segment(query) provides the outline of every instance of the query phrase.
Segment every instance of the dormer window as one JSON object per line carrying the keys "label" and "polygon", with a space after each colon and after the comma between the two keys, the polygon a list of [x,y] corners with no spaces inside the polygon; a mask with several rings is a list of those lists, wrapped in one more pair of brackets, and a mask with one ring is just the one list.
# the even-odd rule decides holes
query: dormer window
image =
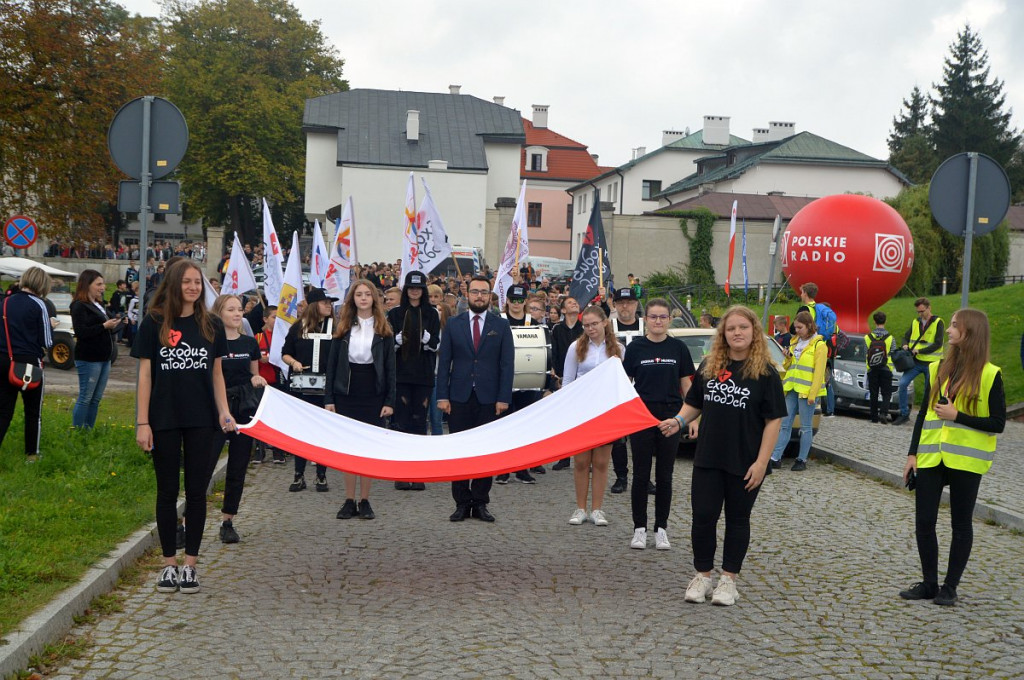
{"label": "dormer window", "polygon": [[546,147],[538,146],[531,146],[526,148],[526,165],[525,170],[535,172],[548,172],[547,160],[548,150]]}

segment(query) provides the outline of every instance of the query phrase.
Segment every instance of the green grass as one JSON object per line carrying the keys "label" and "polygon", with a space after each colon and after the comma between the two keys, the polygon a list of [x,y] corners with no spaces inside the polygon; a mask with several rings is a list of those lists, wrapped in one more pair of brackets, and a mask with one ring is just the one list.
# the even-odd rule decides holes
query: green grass
{"label": "green grass", "polygon": [[0,591],[0,636],[5,635],[23,618],[48,603],[58,592],[77,582],[89,567],[110,553],[121,541],[154,518],[155,481],[149,457],[135,445],[132,421],[134,393],[108,393],[102,402],[96,429],[88,432],[71,429],[72,396],[48,395],[44,400],[40,462],[25,464],[23,441],[24,424],[20,405],[0,451]]}
{"label": "green grass", "polygon": [[[989,319],[991,334],[991,362],[1001,367],[1008,406],[1024,401],[1024,375],[1021,370],[1020,357],[1021,334],[1024,330],[1024,284],[1014,284],[971,293],[969,297],[970,306],[985,312]],[[913,304],[914,297],[893,298],[880,308],[887,316],[886,328],[900,340],[916,316]],[[931,297],[932,312],[942,318],[947,326],[953,313],[961,307],[961,298],[959,292],[950,295]],[[794,315],[800,302],[773,305],[769,311],[773,314]],[[917,391],[916,404],[922,399],[923,380],[916,380]],[[876,310],[867,310],[867,317]]]}

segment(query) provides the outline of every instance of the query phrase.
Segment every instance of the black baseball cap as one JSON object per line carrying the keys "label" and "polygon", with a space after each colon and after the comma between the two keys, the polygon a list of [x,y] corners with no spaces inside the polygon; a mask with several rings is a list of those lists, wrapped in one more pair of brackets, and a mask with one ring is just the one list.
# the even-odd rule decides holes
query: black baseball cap
{"label": "black baseball cap", "polygon": [[527,290],[524,286],[516,284],[510,287],[507,298],[511,300],[525,300],[527,296]]}
{"label": "black baseball cap", "polygon": [[426,277],[421,271],[409,271],[405,278],[404,284],[404,288],[414,287],[415,288],[427,289],[427,281]]}
{"label": "black baseball cap", "polygon": [[339,298],[328,296],[323,288],[313,288],[306,294],[305,299],[307,303],[312,304],[322,301],[336,302]]}
{"label": "black baseball cap", "polygon": [[618,289],[614,293],[614,301],[625,300],[638,300],[632,288],[627,287]]}

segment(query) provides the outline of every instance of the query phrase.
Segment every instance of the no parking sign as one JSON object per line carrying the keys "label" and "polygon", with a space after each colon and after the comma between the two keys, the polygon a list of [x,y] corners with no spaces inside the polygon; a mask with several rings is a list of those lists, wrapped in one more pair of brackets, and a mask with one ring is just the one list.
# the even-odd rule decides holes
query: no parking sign
{"label": "no parking sign", "polygon": [[15,215],[5,222],[3,233],[5,241],[14,248],[27,248],[37,241],[38,233],[38,229],[36,224],[31,218],[21,215]]}

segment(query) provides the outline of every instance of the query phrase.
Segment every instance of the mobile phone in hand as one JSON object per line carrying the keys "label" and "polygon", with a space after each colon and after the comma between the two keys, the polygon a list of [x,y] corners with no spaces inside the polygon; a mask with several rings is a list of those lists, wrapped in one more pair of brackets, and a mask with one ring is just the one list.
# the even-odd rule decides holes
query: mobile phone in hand
{"label": "mobile phone in hand", "polygon": [[916,487],[916,476],[917,478],[916,470],[912,469],[909,474],[906,481],[905,486],[907,489],[913,491]]}
{"label": "mobile phone in hand", "polygon": [[947,405],[949,402],[948,398],[944,395],[940,395],[939,399],[937,401],[938,404]]}

